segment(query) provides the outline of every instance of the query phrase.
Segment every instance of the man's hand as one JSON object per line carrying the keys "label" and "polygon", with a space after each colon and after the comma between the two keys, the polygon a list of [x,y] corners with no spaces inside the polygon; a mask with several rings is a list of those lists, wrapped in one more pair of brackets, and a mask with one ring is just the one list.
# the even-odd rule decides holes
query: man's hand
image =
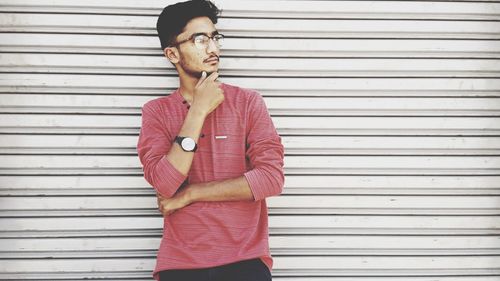
{"label": "man's hand", "polygon": [[179,190],[174,196],[170,198],[166,198],[157,193],[157,202],[159,210],[163,215],[163,216],[167,216],[172,214],[173,213],[177,210],[183,208],[191,203],[188,198],[188,197],[186,192],[184,188],[183,190]]}
{"label": "man's hand", "polygon": [[201,77],[195,87],[193,98],[192,106],[191,108],[199,111],[206,116],[207,115],[217,108],[219,104],[223,102],[224,98],[223,91],[220,87],[220,82],[216,81],[218,77],[218,73],[214,72],[207,77],[204,71]]}

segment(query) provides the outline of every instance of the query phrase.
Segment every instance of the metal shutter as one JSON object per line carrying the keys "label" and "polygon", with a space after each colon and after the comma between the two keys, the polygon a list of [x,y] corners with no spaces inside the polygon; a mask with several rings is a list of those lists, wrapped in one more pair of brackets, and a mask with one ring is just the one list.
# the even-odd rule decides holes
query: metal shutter
{"label": "metal shutter", "polygon": [[[379,280],[410,281],[500,281],[500,4],[496,1],[215,1],[224,10],[218,28],[228,36],[221,61],[222,81],[258,90],[264,97],[286,147],[286,184],[283,196],[268,199],[270,215],[271,250],[275,258],[274,280],[286,281],[370,281]],[[161,235],[162,220],[157,211],[153,190],[144,180],[135,149],[140,123],[140,107],[148,100],[167,94],[177,87],[176,72],[162,56],[155,30],[156,17],[164,6],[175,1],[126,1],[0,0],[0,280],[74,280],[93,277],[102,280],[150,280]]]}

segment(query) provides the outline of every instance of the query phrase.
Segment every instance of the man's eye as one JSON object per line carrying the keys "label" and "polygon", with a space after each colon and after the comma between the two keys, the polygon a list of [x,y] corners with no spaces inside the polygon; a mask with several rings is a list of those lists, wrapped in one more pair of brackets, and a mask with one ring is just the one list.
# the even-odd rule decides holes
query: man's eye
{"label": "man's eye", "polygon": [[208,37],[203,35],[200,35],[195,37],[195,42],[200,43],[205,43],[208,39]]}

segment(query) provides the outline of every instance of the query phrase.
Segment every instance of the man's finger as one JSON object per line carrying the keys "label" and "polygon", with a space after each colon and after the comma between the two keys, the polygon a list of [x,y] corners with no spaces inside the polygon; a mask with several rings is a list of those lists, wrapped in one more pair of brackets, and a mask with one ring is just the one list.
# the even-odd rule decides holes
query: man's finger
{"label": "man's finger", "polygon": [[218,72],[213,72],[212,74],[208,76],[206,80],[213,81],[214,81],[218,78],[219,74]]}
{"label": "man's finger", "polygon": [[204,71],[203,71],[200,78],[197,83],[195,87],[198,87],[205,79],[207,75],[208,74]]}

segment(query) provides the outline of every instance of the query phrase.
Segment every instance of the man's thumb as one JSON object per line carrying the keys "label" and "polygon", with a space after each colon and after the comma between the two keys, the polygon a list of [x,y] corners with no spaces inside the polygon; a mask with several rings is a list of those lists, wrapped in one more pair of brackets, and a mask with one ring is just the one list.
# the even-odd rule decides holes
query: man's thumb
{"label": "man's thumb", "polygon": [[199,80],[196,86],[198,86],[206,79],[207,75],[208,74],[204,71],[203,71]]}

